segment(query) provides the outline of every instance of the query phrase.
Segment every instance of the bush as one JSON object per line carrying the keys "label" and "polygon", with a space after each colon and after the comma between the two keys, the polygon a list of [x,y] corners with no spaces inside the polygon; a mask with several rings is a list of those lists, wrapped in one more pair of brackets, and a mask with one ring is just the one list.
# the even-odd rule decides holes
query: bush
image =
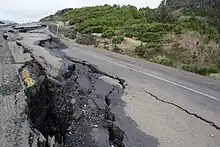
{"label": "bush", "polygon": [[174,61],[171,59],[167,57],[163,56],[162,55],[162,59],[161,57],[159,63],[167,66],[173,66],[174,65]]}
{"label": "bush", "polygon": [[133,37],[133,34],[130,32],[124,32],[124,36],[131,38]]}
{"label": "bush", "polygon": [[182,69],[187,71],[196,73],[197,69],[197,66],[194,64],[183,64],[181,67]]}
{"label": "bush", "polygon": [[219,58],[217,62],[217,67],[219,71],[220,69],[220,55]]}
{"label": "bush", "polygon": [[135,48],[135,52],[137,55],[138,56],[142,58],[149,59],[153,58],[154,56],[161,55],[162,53],[162,49],[161,45],[159,45],[154,43],[150,43],[148,44],[144,44],[146,45],[141,44],[141,45]]}
{"label": "bush", "polygon": [[102,33],[102,37],[105,38],[111,38],[116,35],[115,34],[115,33],[113,29],[110,29],[106,30],[106,31]]}
{"label": "bush", "polygon": [[217,68],[213,67],[203,67],[199,65],[195,64],[184,64],[183,66],[182,64],[182,69],[183,69],[187,71],[196,73],[202,75],[206,76],[213,73],[218,73],[218,72]]}
{"label": "bush", "polygon": [[115,44],[120,44],[124,41],[124,37],[122,36],[115,36],[117,37],[113,37],[112,43]]}
{"label": "bush", "polygon": [[174,32],[176,35],[180,35],[182,32],[182,28],[180,26],[176,25],[175,29],[174,27]]}
{"label": "bush", "polygon": [[216,79],[220,79],[220,73],[214,73],[216,74],[211,74],[208,76],[215,78]]}
{"label": "bush", "polygon": [[89,27],[83,30],[82,33],[86,34],[95,33],[102,33],[104,29],[102,26],[92,26],[90,27]]}
{"label": "bush", "polygon": [[189,29],[194,31],[198,31],[199,33],[204,35],[206,36],[208,40],[215,39],[217,38],[217,29],[216,29],[208,23],[208,22],[195,17],[195,16],[191,17],[188,19],[183,20],[185,21],[180,21],[179,24],[181,28]]}
{"label": "bush", "polygon": [[121,53],[122,49],[118,47],[115,45],[114,46],[112,51],[117,53]]}
{"label": "bush", "polygon": [[150,60],[153,62],[155,62],[163,65],[170,66],[172,66],[170,67],[174,66],[174,61],[171,59],[165,56],[159,56],[161,55],[157,56],[157,57]]}
{"label": "bush", "polygon": [[215,67],[210,67],[209,69],[208,67],[208,72],[209,74],[213,73],[214,74],[219,72],[219,70]]}
{"label": "bush", "polygon": [[139,36],[139,40],[140,40],[144,42],[155,43],[160,41],[160,40],[163,36],[163,34],[159,33],[145,32],[144,32],[142,36]]}
{"label": "bush", "polygon": [[145,47],[142,43],[141,45],[135,48],[135,52],[137,55],[138,56],[142,58],[146,57],[145,56],[145,51],[146,53]]}
{"label": "bush", "polygon": [[68,24],[69,25],[75,25],[76,24],[74,20],[70,20]]}
{"label": "bush", "polygon": [[122,28],[117,28],[121,30],[116,30],[115,33],[117,36],[121,36],[124,35],[124,31],[123,33]]}

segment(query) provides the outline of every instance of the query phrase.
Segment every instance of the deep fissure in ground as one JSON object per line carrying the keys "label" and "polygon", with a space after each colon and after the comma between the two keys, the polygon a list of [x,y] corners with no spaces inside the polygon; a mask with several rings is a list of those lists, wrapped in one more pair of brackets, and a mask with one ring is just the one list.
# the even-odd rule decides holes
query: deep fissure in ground
{"label": "deep fissure in ground", "polygon": [[[123,147],[124,132],[115,124],[115,116],[111,111],[110,107],[111,103],[110,95],[115,92],[122,91],[124,85],[120,86],[106,84],[98,78],[103,75],[99,70],[91,65],[81,64],[86,62],[72,62],[69,66],[68,71],[61,72],[59,77],[53,78],[48,76],[42,66],[37,61],[33,60],[25,63],[19,70],[19,71],[24,80],[23,70],[27,70],[34,81],[34,85],[27,87],[25,91],[27,98],[27,105],[28,105],[26,113],[28,114],[31,123],[34,128],[40,131],[47,141],[43,145],[44,146],[51,146],[58,144],[62,146],[66,145],[75,147],[80,146],[97,146],[91,133],[95,129],[103,130],[108,136],[108,145],[112,145],[116,147]],[[107,92],[102,91],[101,93],[96,87],[100,82],[104,86],[108,85]],[[62,84],[53,81],[61,81]],[[125,82],[122,79],[119,83]],[[55,143],[54,140],[50,138],[55,138]],[[115,97],[116,99],[121,97]],[[39,144],[40,147],[43,144]],[[29,141],[30,145],[31,141]]]}

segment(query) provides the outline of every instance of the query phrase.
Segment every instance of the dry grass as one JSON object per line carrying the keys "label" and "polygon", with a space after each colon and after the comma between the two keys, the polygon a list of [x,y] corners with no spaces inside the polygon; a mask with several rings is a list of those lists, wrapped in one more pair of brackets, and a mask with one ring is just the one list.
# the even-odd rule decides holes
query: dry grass
{"label": "dry grass", "polygon": [[170,53],[176,53],[180,58],[185,56],[186,57],[191,58],[199,64],[203,66],[211,66],[214,64],[216,64],[220,54],[220,50],[219,46],[216,42],[212,41],[206,42],[205,38],[201,36],[198,32],[194,32],[190,31],[192,32],[186,32],[183,34],[179,36],[173,34],[169,34],[165,36],[164,37],[164,42],[168,43],[166,44],[164,44],[163,47],[164,51]]}

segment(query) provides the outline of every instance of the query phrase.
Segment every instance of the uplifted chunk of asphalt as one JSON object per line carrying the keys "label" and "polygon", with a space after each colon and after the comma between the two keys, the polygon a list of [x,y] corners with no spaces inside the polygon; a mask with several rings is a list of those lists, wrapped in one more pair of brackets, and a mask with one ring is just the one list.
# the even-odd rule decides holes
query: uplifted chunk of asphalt
{"label": "uplifted chunk of asphalt", "polygon": [[[44,57],[36,58],[38,54],[31,50],[30,51],[33,60],[24,64],[20,69],[19,72],[24,82],[28,87],[25,92],[28,99],[28,115],[34,127],[42,133],[44,137],[48,140],[48,144],[55,144],[73,146],[106,146],[113,145],[119,147],[123,147],[124,132],[114,123],[114,114],[110,112],[109,104],[105,103],[109,95],[110,91],[114,86],[114,89],[122,89],[122,87],[118,85],[105,84],[103,80],[103,86],[105,86],[106,92],[104,93],[95,93],[95,83],[102,80],[98,78],[103,74],[91,65],[84,64],[84,62],[76,62],[59,58],[59,63],[61,63],[60,67],[57,74],[50,75],[50,74],[42,63],[47,65],[51,63]],[[30,87],[28,86],[24,71],[28,71],[28,74],[35,84]],[[24,47],[25,50],[30,49],[27,47],[25,48],[21,43],[17,43],[17,45]],[[46,45],[44,41],[40,41],[40,46]],[[117,90],[121,93],[117,96],[123,95],[123,90]],[[55,142],[51,143],[51,138],[55,138]],[[40,61],[44,58],[44,62],[38,62],[38,58]],[[118,97],[114,99],[121,99]],[[62,65],[65,65],[64,69]]]}
{"label": "uplifted chunk of asphalt", "polygon": [[[138,129],[136,123],[127,116],[126,116],[123,108],[125,104],[121,98],[124,93],[124,88],[126,88],[126,84],[124,80],[118,77],[110,75],[99,70],[95,66],[81,60],[71,58],[63,54],[59,54],[58,49],[63,50],[56,41],[54,42],[46,42],[46,46],[44,41],[51,38],[43,33],[21,33],[22,40],[17,41],[17,45],[23,48],[25,53],[30,53],[32,60],[26,63],[20,68],[19,72],[24,83],[27,87],[25,91],[27,98],[27,113],[30,119],[31,124],[34,129],[40,131],[46,140],[46,144],[42,143],[39,145],[43,146],[50,145],[50,146],[57,145],[75,147],[82,147],[86,146],[97,147],[110,146],[119,147],[128,146],[130,147],[143,145],[143,141],[147,144],[151,144],[151,146],[156,147],[158,143],[156,138],[145,134]],[[29,139],[29,146],[33,145],[34,133],[31,133]],[[112,109],[116,110],[121,115],[119,116],[113,113]],[[127,122],[127,124],[120,124],[119,117],[125,122]],[[129,130],[123,130],[121,125],[125,128]],[[129,138],[127,135],[125,132],[129,132]],[[24,71],[28,73],[28,78]],[[27,81],[31,82],[27,85]],[[30,83],[34,83],[31,87]]]}
{"label": "uplifted chunk of asphalt", "polygon": [[[100,82],[99,78],[101,75],[92,71],[88,67],[78,63],[73,63],[69,68],[68,74],[60,74],[61,77],[57,77],[57,79],[65,79],[65,84],[58,85],[47,78],[48,75],[45,73],[42,66],[33,60],[33,61],[27,63],[19,70],[23,79],[22,71],[27,68],[31,76],[34,80],[36,84],[26,89],[26,95],[28,98],[28,113],[34,127],[42,133],[47,139],[55,136],[55,142],[56,144],[72,146],[102,146],[113,145],[119,147],[123,147],[124,132],[114,123],[114,115],[108,107],[109,103],[107,105],[106,100],[111,93],[112,87],[121,91],[120,95],[124,94],[123,93],[122,87],[114,85],[106,84],[104,81]],[[99,84],[103,83],[103,86],[107,89],[106,93],[96,93],[95,85],[99,80]],[[103,133],[100,137],[99,133]],[[114,99],[120,99],[119,97]]]}

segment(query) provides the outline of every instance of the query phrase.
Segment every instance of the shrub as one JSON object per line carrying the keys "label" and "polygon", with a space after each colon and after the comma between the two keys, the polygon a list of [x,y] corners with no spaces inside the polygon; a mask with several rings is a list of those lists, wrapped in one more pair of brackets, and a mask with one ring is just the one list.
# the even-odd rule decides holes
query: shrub
{"label": "shrub", "polygon": [[175,29],[174,27],[174,32],[176,35],[180,35],[182,32],[182,28],[178,25],[176,25]]}
{"label": "shrub", "polygon": [[196,73],[197,69],[197,66],[194,64],[183,64],[181,67],[182,69],[187,71]]}
{"label": "shrub", "polygon": [[113,37],[112,43],[115,44],[120,44],[124,41],[124,37],[122,36],[115,36],[117,37]]}
{"label": "shrub", "polygon": [[199,65],[195,64],[184,64],[183,66],[182,64],[182,69],[186,70],[187,71],[196,73],[202,75],[206,76],[213,73],[218,73],[218,69],[214,67],[203,67]]}
{"label": "shrub", "polygon": [[220,55],[219,58],[217,62],[217,67],[219,71],[220,69]]}
{"label": "shrub", "polygon": [[116,30],[115,33],[117,36],[121,36],[125,33],[122,31],[122,28],[117,28],[121,30]]}
{"label": "shrub", "polygon": [[102,26],[92,26],[90,27],[89,27],[83,30],[82,33],[86,34],[95,33],[102,33],[104,29]]}
{"label": "shrub", "polygon": [[173,66],[174,65],[174,61],[171,59],[167,57],[163,56],[162,55],[162,59],[161,57],[159,63],[167,66]]}
{"label": "shrub", "polygon": [[141,45],[135,48],[135,52],[137,55],[138,56],[142,58],[144,58],[146,50],[145,51],[145,47],[142,43]]}
{"label": "shrub", "polygon": [[211,39],[215,39],[217,38],[217,34],[218,34],[216,29],[208,23],[208,22],[195,17],[195,16],[192,17],[188,18],[190,19],[185,19],[184,21],[180,21],[179,24],[182,28],[188,29],[192,30],[197,31],[201,34],[205,35],[209,41]]}
{"label": "shrub", "polygon": [[74,20],[70,20],[68,24],[71,25],[75,25],[76,24]]}
{"label": "shrub", "polygon": [[154,43],[159,42],[163,35],[160,33],[145,32],[144,32],[142,36],[139,36],[139,39],[144,42]]}
{"label": "shrub", "polygon": [[111,38],[116,35],[115,34],[115,33],[113,29],[107,29],[106,31],[102,33],[102,37],[105,38]]}
{"label": "shrub", "polygon": [[148,43],[144,45],[142,44],[139,46],[135,48],[135,52],[138,56],[142,58],[149,59],[153,58],[154,56],[161,55],[163,51],[162,52],[162,48],[161,45],[154,43]]}
{"label": "shrub", "polygon": [[220,79],[220,73],[214,73],[216,74],[211,74],[208,76],[215,78],[216,79]]}
{"label": "shrub", "polygon": [[215,67],[210,67],[209,69],[208,67],[208,72],[209,74],[213,73],[214,74],[219,72],[219,70]]}
{"label": "shrub", "polygon": [[169,66],[174,66],[174,61],[171,59],[165,56],[162,56],[160,55],[155,58],[151,59],[151,61],[164,65]]}
{"label": "shrub", "polygon": [[114,46],[112,51],[117,53],[121,53],[122,49],[118,47],[115,45]]}
{"label": "shrub", "polygon": [[199,67],[198,69],[197,67],[195,73],[206,76],[207,74],[208,76],[209,71],[208,73],[208,68],[204,67],[203,68]]}
{"label": "shrub", "polygon": [[124,32],[124,36],[131,38],[133,37],[133,34],[130,32],[126,32],[128,31]]}

